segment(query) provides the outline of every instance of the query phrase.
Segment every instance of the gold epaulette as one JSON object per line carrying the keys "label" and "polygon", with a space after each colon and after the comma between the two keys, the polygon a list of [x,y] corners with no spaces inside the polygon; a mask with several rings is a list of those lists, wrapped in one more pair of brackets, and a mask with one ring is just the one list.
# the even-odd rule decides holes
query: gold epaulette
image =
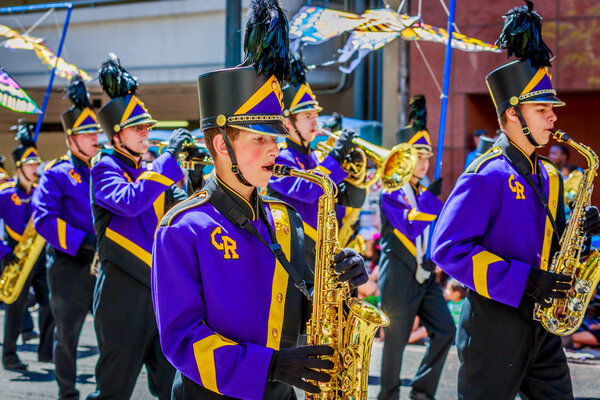
{"label": "gold epaulette", "polygon": [[477,173],[481,167],[494,158],[499,157],[502,153],[502,149],[499,147],[493,147],[485,153],[474,160],[467,168],[465,172],[468,173]]}
{"label": "gold epaulette", "polygon": [[91,158],[90,165],[93,166],[100,161],[101,158],[106,155],[110,155],[114,152],[113,151],[112,149],[103,149],[99,151]]}
{"label": "gold epaulette", "polygon": [[161,220],[160,223],[161,227],[169,226],[176,217],[183,212],[193,208],[201,205],[207,202],[210,196],[206,190],[202,190],[195,193],[191,196],[179,203],[168,211]]}
{"label": "gold epaulette", "polygon": [[59,164],[65,161],[67,161],[69,160],[69,156],[66,154],[62,156],[52,160],[47,163],[44,167],[44,171],[46,171],[54,166]]}
{"label": "gold epaulette", "polygon": [[7,181],[9,182],[5,182],[1,184],[0,185],[0,192],[4,191],[6,189],[11,187],[15,187],[16,186],[16,182],[14,181]]}

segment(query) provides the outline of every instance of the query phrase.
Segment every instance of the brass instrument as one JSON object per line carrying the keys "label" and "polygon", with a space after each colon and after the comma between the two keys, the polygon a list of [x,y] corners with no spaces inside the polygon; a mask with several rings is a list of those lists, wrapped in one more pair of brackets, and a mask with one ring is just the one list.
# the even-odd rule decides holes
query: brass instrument
{"label": "brass instrument", "polygon": [[28,223],[19,241],[13,251],[18,260],[4,267],[4,271],[0,277],[0,301],[9,304],[15,302],[21,293],[25,284],[43,249],[46,242],[42,236],[36,233],[33,224],[33,218],[31,218]]}
{"label": "brass instrument", "polygon": [[582,322],[586,310],[600,280],[600,253],[595,248],[585,260],[580,261],[582,251],[586,237],[583,231],[583,226],[586,208],[591,204],[591,196],[593,188],[593,181],[596,175],[599,164],[599,160],[595,153],[589,147],[574,141],[562,131],[556,130],[552,133],[556,140],[570,145],[586,158],[588,165],[581,180],[574,199],[575,203],[565,229],[559,243],[560,248],[554,255],[552,262],[548,270],[554,273],[572,276],[572,287],[565,299],[554,299],[551,306],[545,309],[536,303],[534,314],[534,318],[541,321],[544,328],[552,334],[563,336],[571,334],[578,329]]}
{"label": "brass instrument", "polygon": [[[391,191],[399,188],[406,184],[411,178],[417,163],[418,157],[417,150],[411,145],[407,143],[398,144],[390,150],[374,145],[360,138],[354,138],[353,143],[357,146],[348,157],[351,161],[346,159],[342,165],[349,175],[346,179],[347,182],[359,188],[367,188],[374,184],[380,178],[384,189]],[[321,130],[330,138],[324,143],[320,141],[317,145],[317,149],[326,154],[330,152],[333,144],[330,139],[334,141],[339,137],[339,133],[332,133],[325,130]],[[373,177],[367,179],[368,160],[371,160],[375,165],[377,170]]]}
{"label": "brass instrument", "polygon": [[366,302],[350,296],[350,288],[348,282],[340,282],[334,268],[333,258],[340,250],[338,243],[338,229],[335,208],[337,187],[328,176],[317,170],[303,172],[277,164],[272,167],[273,174],[278,177],[293,176],[308,180],[320,186],[325,193],[319,198],[318,207],[317,237],[315,248],[315,270],[312,309],[312,315],[307,325],[307,345],[328,345],[334,348],[334,355],[325,357],[334,363],[330,381],[326,383],[318,383],[322,392],[318,394],[306,393],[306,399],[328,399],[367,400],[369,359],[375,332],[378,328],[389,324],[389,318],[378,308]]}
{"label": "brass instrument", "polygon": [[[339,230],[338,234],[339,238],[339,244],[341,248],[347,247],[354,232],[354,225],[360,216],[361,208],[352,208],[349,212],[344,219],[342,226]],[[364,253],[359,251],[360,254]]]}
{"label": "brass instrument", "polygon": [[[182,168],[190,170],[195,169],[196,165],[213,165],[213,161],[208,150],[204,144],[196,141],[192,142],[187,142],[183,144],[183,150],[178,155],[177,160]],[[159,152],[170,143],[168,141],[158,142]]]}

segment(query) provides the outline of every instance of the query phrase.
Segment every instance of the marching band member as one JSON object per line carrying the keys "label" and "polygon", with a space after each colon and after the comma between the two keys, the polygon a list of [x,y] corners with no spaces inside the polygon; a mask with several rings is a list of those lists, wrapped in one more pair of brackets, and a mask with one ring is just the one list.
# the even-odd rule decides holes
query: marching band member
{"label": "marching band member", "polygon": [[[352,142],[353,138],[357,136],[353,130],[344,130],[334,144],[331,152],[320,162],[310,146],[311,141],[315,138],[317,131],[317,118],[321,108],[306,79],[304,67],[299,55],[292,57],[290,73],[290,83],[283,91],[284,117],[284,124],[289,134],[282,143],[280,154],[277,159],[276,163],[303,170],[317,169],[327,174],[338,186],[338,202],[343,206],[358,208],[362,206],[367,192],[343,181],[348,175],[341,165],[345,158],[355,146]],[[291,205],[299,212],[304,224],[306,261],[310,267],[314,264],[314,252],[316,236],[317,208],[318,198],[323,194],[322,190],[318,185],[296,177],[284,177],[280,178],[272,177],[268,186],[268,194],[282,200]],[[337,207],[338,215],[343,216],[345,209]]]}
{"label": "marching band member", "polygon": [[[473,162],[460,178],[445,205],[435,229],[433,241],[433,259],[445,271],[468,287],[469,292],[462,311],[457,337],[457,347],[461,364],[458,379],[459,399],[512,399],[519,393],[529,399],[573,399],[573,392],[569,370],[559,337],[551,334],[532,318],[535,303],[548,307],[548,300],[565,297],[572,277],[545,271],[558,247],[558,240],[565,226],[561,174],[549,160],[538,155],[535,150],[547,144],[557,118],[552,108],[565,105],[557,98],[551,82],[550,61],[551,53],[541,38],[541,18],[533,9],[533,4],[527,0],[527,5],[510,10],[506,16],[503,30],[497,43],[519,58],[492,71],[486,79],[503,133],[493,148]],[[600,220],[597,209],[591,208],[583,228],[588,233],[598,231]]]}
{"label": "marching band member", "polygon": [[[11,153],[16,169],[16,180],[6,182],[0,186],[0,218],[4,220],[4,228],[8,235],[6,243],[0,241],[0,257],[4,266],[18,260],[12,251],[19,241],[32,215],[32,206],[31,199],[38,180],[37,170],[41,162],[35,143],[31,138],[31,125],[20,119],[18,125],[13,127],[17,132],[17,137],[20,141],[20,145]],[[43,250],[27,279],[18,298],[14,303],[6,305],[2,361],[5,369],[16,370],[27,370],[27,365],[21,362],[16,352],[17,348],[17,342],[27,301],[30,286],[33,286],[39,308],[40,342],[38,346],[38,361],[52,362],[52,349],[54,324],[48,301],[48,286],[46,278],[45,255]]]}
{"label": "marching band member", "polygon": [[[162,345],[166,356],[178,370],[173,389],[173,399],[296,399],[292,385],[316,394],[321,389],[305,380],[329,381],[326,371],[334,366],[330,361],[318,359],[319,355],[333,354],[329,346],[297,347],[298,337],[309,314],[308,292],[299,290],[311,277],[304,261],[302,221],[294,209],[280,200],[260,196],[257,188],[266,186],[271,176],[270,168],[280,153],[275,138],[289,136],[283,124],[279,73],[287,70],[287,34],[287,21],[276,0],[252,0],[250,7],[245,44],[249,66],[207,72],[198,78],[201,125],[215,168],[205,188],[172,209],[163,219],[157,232],[153,252],[152,281],[153,299]],[[359,284],[367,280],[362,258],[354,253],[343,252],[334,257],[341,278]],[[271,49],[270,53],[255,57],[257,48]],[[276,40],[265,43],[264,35]]]}
{"label": "marching band member", "polygon": [[54,358],[56,369],[55,375],[59,388],[59,399],[78,398],[79,393],[75,388],[76,379],[77,343],[87,313],[92,311],[92,303],[95,280],[95,276],[90,274],[90,268],[96,249],[96,236],[93,225],[90,201],[90,160],[97,153],[99,125],[92,107],[83,80],[78,75],[71,80],[67,89],[74,106],[62,114],[61,118],[69,150],[67,154],[48,163],[33,196],[33,217],[35,230],[45,238],[48,244],[47,249],[48,281],[50,289],[50,306],[55,319]]}
{"label": "marching band member", "polygon": [[174,372],[161,350],[151,301],[150,282],[151,251],[158,222],[170,205],[167,194],[173,184],[183,179],[183,174],[175,158],[186,141],[192,141],[191,134],[183,129],[174,131],[165,152],[152,162],[152,170],[148,170],[141,157],[148,147],[148,132],[156,123],[142,102],[135,94],[138,82],[120,64],[113,54],[100,70],[100,84],[112,100],[99,110],[98,119],[113,148],[102,150],[93,158],[91,172],[91,198],[95,229],[98,239],[98,251],[101,264],[94,293],[94,319],[100,354],[96,369],[97,390],[87,399],[130,398],[142,365],[147,365],[150,392],[161,399],[169,399]]}
{"label": "marching band member", "polygon": [[442,188],[442,179],[435,180],[426,188],[420,185],[420,180],[426,175],[433,152],[425,118],[426,113],[424,96],[420,95],[411,98],[411,114],[421,116],[414,119],[412,124],[397,132],[399,143],[409,143],[417,149],[418,161],[410,181],[402,187],[393,191],[383,190],[381,196],[381,208],[382,230],[380,242],[381,250],[379,281],[382,310],[390,317],[390,325],[384,329],[385,333],[381,374],[381,389],[378,400],[398,400],[401,383],[400,376],[403,351],[408,342],[415,317],[419,316],[429,334],[430,344],[411,383],[411,399],[433,399],[435,394],[444,362],[455,335],[455,326],[439,284],[434,276],[435,264],[425,258],[428,246],[430,224],[439,215],[443,204],[439,198]]}

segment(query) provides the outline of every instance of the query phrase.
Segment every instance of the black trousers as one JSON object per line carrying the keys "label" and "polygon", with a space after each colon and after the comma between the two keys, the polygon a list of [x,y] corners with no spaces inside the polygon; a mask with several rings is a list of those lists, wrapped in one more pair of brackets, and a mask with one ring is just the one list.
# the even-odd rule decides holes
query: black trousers
{"label": "black trousers", "polygon": [[15,362],[18,358],[17,353],[17,339],[22,329],[23,316],[29,293],[29,288],[33,287],[36,299],[39,306],[39,318],[40,340],[38,347],[38,359],[46,361],[52,359],[53,333],[54,323],[48,300],[49,291],[47,282],[45,258],[45,253],[42,252],[24,285],[22,292],[14,303],[5,306],[5,317],[3,349],[3,354],[2,359],[4,364]]}
{"label": "black trousers", "polygon": [[483,297],[471,291],[464,302],[457,338],[457,347],[461,365],[458,378],[458,391],[459,399],[485,399],[496,400],[514,399],[518,393],[524,398],[534,400],[573,399],[572,385],[569,370],[561,343],[560,337],[550,334],[539,323],[535,323],[531,318],[519,313],[516,309]]}
{"label": "black trousers", "polygon": [[433,399],[436,391],[444,362],[455,337],[455,326],[439,285],[432,277],[421,285],[415,280],[413,274],[408,268],[401,266],[396,266],[396,271],[391,271],[382,288],[382,309],[390,317],[390,325],[385,328],[385,337],[383,351],[381,377],[381,389],[378,400],[398,400],[400,392],[401,380],[400,376],[403,352],[411,332],[415,317],[419,316],[428,333],[430,340],[427,350],[416,374],[411,383],[413,391],[423,392]]}
{"label": "black trousers", "polygon": [[101,266],[94,292],[94,322],[100,353],[96,368],[97,390],[89,395],[86,399],[129,399],[134,389],[137,378],[143,365],[145,365],[148,373],[148,383],[151,394],[162,399],[170,399],[175,370],[165,357],[161,350],[151,296],[150,288],[133,278],[108,261]]}
{"label": "black trousers", "polygon": [[55,375],[59,388],[59,399],[79,399],[79,393],[75,388],[76,378],[77,346],[82,327],[87,313],[92,311],[92,306],[95,278],[90,272],[90,265],[94,254],[90,252],[83,252],[75,257],[49,247],[47,251],[48,275],[48,282],[50,289],[50,306],[55,319],[54,346]]}

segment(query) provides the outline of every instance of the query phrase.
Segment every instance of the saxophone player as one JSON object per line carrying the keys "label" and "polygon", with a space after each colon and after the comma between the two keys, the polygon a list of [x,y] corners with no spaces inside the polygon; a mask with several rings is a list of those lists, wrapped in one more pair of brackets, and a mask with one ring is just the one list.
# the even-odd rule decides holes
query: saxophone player
{"label": "saxophone player", "polygon": [[[324,370],[332,369],[334,363],[316,357],[334,354],[330,346],[297,347],[299,335],[309,315],[308,293],[311,277],[304,260],[302,220],[293,208],[282,201],[261,196],[257,189],[267,185],[271,176],[270,168],[279,154],[276,138],[289,136],[283,124],[279,74],[287,70],[287,43],[281,33],[288,31],[285,16],[275,0],[252,0],[250,7],[245,44],[247,66],[213,71],[200,75],[198,81],[201,125],[215,168],[205,187],[167,213],[157,231],[153,252],[152,279],[153,301],[163,350],[168,359],[178,369],[173,388],[173,399],[296,399],[292,386],[317,394],[321,390],[308,380],[327,382],[331,377]],[[366,282],[366,273],[361,256],[342,251],[334,260],[343,281]],[[256,50],[262,48],[274,49],[271,55],[256,56]],[[259,32],[266,32],[270,28],[267,37],[276,39],[268,42]]]}
{"label": "saxophone player", "polygon": [[[366,190],[358,188],[344,181],[348,175],[342,167],[343,161],[355,146],[351,140],[358,135],[352,130],[343,130],[330,152],[320,162],[315,152],[311,151],[310,142],[315,139],[317,131],[317,117],[322,110],[306,79],[304,67],[300,55],[296,54],[291,58],[290,83],[283,89],[284,125],[290,133],[280,145],[281,151],[276,163],[306,171],[316,169],[326,173],[338,186],[338,204],[336,211],[339,223],[345,223],[346,211],[350,208],[361,208],[366,196]],[[314,265],[318,199],[323,193],[321,188],[316,184],[297,177],[272,177],[267,189],[269,195],[280,199],[291,205],[299,212],[304,224],[305,238],[305,260],[310,267]],[[341,115],[336,126],[341,129]],[[332,126],[334,133],[336,128]]]}
{"label": "saxophone player", "polygon": [[77,398],[79,393],[75,388],[76,377],[77,343],[87,313],[92,311],[93,292],[96,279],[89,271],[96,249],[96,238],[92,218],[89,183],[90,179],[90,160],[97,153],[99,125],[83,80],[77,75],[71,81],[67,89],[73,106],[62,114],[61,118],[69,150],[67,154],[48,163],[33,196],[33,218],[35,230],[47,241],[48,282],[50,289],[50,305],[56,324],[54,349],[55,375],[59,388],[59,399]]}
{"label": "saxophone player", "polygon": [[[0,219],[4,219],[4,227],[7,234],[7,239],[6,243],[0,241],[0,255],[4,267],[17,260],[13,252],[14,248],[19,241],[32,215],[32,204],[31,200],[36,188],[38,178],[37,171],[41,161],[35,143],[31,138],[31,126],[25,120],[20,120],[15,127],[20,144],[11,154],[16,168],[16,180],[6,182],[0,186]],[[43,250],[27,279],[17,300],[13,303],[6,306],[4,329],[4,335],[2,361],[5,369],[16,370],[25,370],[28,366],[21,362],[17,354],[17,339],[21,328],[24,308],[25,309],[30,286],[34,288],[37,301],[40,305],[39,312],[40,340],[38,347],[38,361],[52,362],[53,330],[54,326],[52,314],[48,302],[48,286],[46,278],[45,257]]]}
{"label": "saxophone player", "polygon": [[[547,144],[557,118],[553,107],[564,106],[552,86],[550,68],[551,52],[541,39],[541,18],[533,9],[533,4],[527,0],[527,5],[510,10],[505,17],[503,30],[497,43],[519,58],[492,71],[486,79],[503,133],[489,151],[474,161],[458,180],[443,209],[435,229],[433,241],[433,260],[445,271],[469,288],[457,333],[457,347],[461,364],[458,379],[459,399],[513,399],[519,393],[529,399],[573,399],[573,392],[569,370],[559,337],[551,334],[533,319],[534,302],[549,308],[548,300],[564,298],[572,277],[545,271],[552,259],[565,225],[562,175],[549,160],[538,155],[536,150]],[[584,230],[586,234],[598,232],[598,209],[588,209]]]}
{"label": "saxophone player", "polygon": [[418,160],[409,182],[395,191],[382,190],[381,197],[382,234],[380,241],[382,252],[379,265],[379,281],[382,309],[390,318],[390,325],[386,328],[382,362],[380,400],[397,400],[401,386],[400,373],[404,348],[408,343],[415,317],[419,316],[427,330],[430,344],[412,381],[410,395],[412,399],[429,399],[434,397],[445,360],[455,335],[455,326],[440,287],[433,273],[436,266],[426,258],[431,223],[440,213],[443,203],[439,198],[442,187],[442,178],[433,181],[426,188],[419,183],[426,176],[430,159],[433,154],[430,138],[426,126],[426,114],[425,99],[424,95],[416,95],[410,102],[412,124],[405,127],[397,133],[399,143],[409,143],[417,150]]}

